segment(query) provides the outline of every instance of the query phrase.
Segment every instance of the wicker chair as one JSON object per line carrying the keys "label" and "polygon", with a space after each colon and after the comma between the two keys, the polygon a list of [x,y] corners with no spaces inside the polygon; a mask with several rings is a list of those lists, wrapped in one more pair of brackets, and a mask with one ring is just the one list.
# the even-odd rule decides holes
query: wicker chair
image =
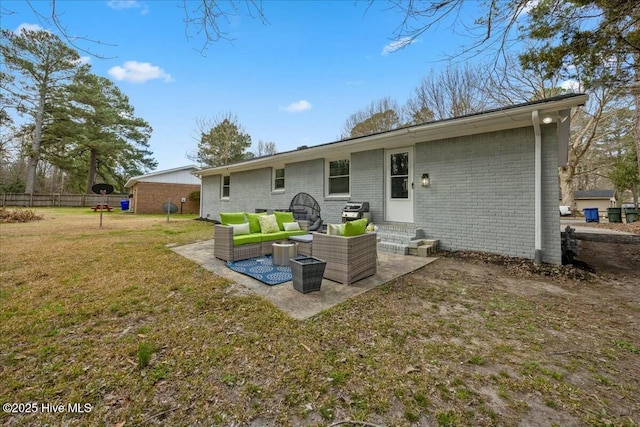
{"label": "wicker chair", "polygon": [[228,261],[233,261],[262,256],[262,243],[259,242],[235,246],[233,242],[233,228],[231,227],[219,225],[215,225],[214,252],[215,257]]}
{"label": "wicker chair", "polygon": [[377,274],[377,237],[375,233],[367,233],[362,235],[347,237],[330,235],[318,233],[314,233],[312,251],[313,257],[321,259],[327,262],[324,274],[324,278],[345,284],[351,284],[366,277]]}
{"label": "wicker chair", "polygon": [[309,194],[302,192],[295,195],[290,204],[289,211],[292,212],[295,220],[305,220],[309,222],[309,231],[316,231],[320,229],[323,223],[323,221],[320,215],[320,206],[316,200]]}

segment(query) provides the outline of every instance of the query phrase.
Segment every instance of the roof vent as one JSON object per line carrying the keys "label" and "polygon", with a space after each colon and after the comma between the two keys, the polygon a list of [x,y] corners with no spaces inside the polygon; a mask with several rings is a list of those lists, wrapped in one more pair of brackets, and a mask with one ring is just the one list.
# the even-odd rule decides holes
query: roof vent
{"label": "roof vent", "polygon": [[308,148],[308,146],[307,145],[303,145],[298,147],[297,146],[297,150],[303,150]]}

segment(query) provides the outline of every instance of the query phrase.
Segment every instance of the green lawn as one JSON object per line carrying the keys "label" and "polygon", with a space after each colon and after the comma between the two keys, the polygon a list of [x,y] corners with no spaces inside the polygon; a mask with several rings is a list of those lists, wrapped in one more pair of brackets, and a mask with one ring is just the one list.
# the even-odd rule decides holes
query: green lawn
{"label": "green lawn", "polygon": [[[18,416],[0,411],[0,423],[11,425],[222,425],[325,426],[346,419],[380,425],[529,425],[535,421],[547,425],[637,426],[639,413],[640,343],[637,321],[640,315],[638,299],[621,303],[602,282],[565,284],[554,278],[522,277],[523,289],[542,284],[564,292],[517,293],[518,277],[498,267],[467,264],[445,258],[410,275],[377,288],[306,321],[293,320],[269,302],[205,270],[167,248],[167,244],[184,244],[213,238],[213,224],[193,220],[195,216],[148,216],[113,212],[103,214],[103,228],[99,228],[99,215],[86,208],[35,209],[43,221],[0,225],[0,402],[5,403],[38,402],[40,412]],[[42,404],[64,405],[65,413],[42,412]],[[68,404],[90,405],[90,412],[70,413]],[[588,292],[603,298],[591,307],[583,299]],[[593,318],[597,308],[608,314]]]}

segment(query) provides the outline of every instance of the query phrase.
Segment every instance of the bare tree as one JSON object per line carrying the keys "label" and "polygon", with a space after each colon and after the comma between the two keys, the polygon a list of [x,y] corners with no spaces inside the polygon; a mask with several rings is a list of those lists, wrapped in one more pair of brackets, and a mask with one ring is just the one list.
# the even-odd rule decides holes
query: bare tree
{"label": "bare tree", "polygon": [[442,72],[438,73],[431,71],[414,90],[413,96],[409,100],[405,107],[407,117],[431,120],[438,120],[470,114],[486,110],[490,105],[485,95],[486,80],[483,67],[466,65],[460,67],[452,64]]}
{"label": "bare tree", "polygon": [[256,149],[254,153],[255,157],[258,157],[272,155],[277,153],[277,150],[275,142],[264,142],[263,140],[259,140]]}
{"label": "bare tree", "polygon": [[194,28],[197,34],[204,36],[204,42],[200,51],[202,54],[207,48],[209,43],[216,42],[220,40],[231,40],[233,39],[224,27],[224,23],[229,24],[232,17],[240,15],[243,7],[247,15],[255,19],[259,19],[264,24],[268,24],[261,0],[246,0],[242,1],[238,0],[202,0],[196,1],[182,0],[182,8],[184,12],[185,32],[189,38],[189,28]]}
{"label": "bare tree", "polygon": [[615,139],[610,136],[617,132],[629,132],[619,127],[626,127],[630,124],[621,119],[622,116],[630,117],[630,112],[625,107],[630,100],[620,97],[620,92],[606,85],[587,89],[579,81],[581,76],[577,75],[578,80],[561,81],[558,75],[548,75],[543,67],[523,69],[519,63],[508,56],[504,62],[497,65],[487,79],[488,83],[485,96],[498,105],[508,105],[548,98],[566,93],[587,91],[589,98],[585,106],[573,109],[571,116],[571,130],[570,135],[568,160],[567,165],[558,168],[562,205],[574,206],[573,192],[577,187],[581,189],[598,188],[599,185],[610,185],[607,175],[615,154],[612,149]]}
{"label": "bare tree", "polygon": [[372,101],[367,107],[352,114],[346,121],[343,127],[341,138],[346,138],[362,136],[394,129],[400,127],[403,123],[401,115],[401,110],[396,101],[389,97],[385,97],[376,101]]}

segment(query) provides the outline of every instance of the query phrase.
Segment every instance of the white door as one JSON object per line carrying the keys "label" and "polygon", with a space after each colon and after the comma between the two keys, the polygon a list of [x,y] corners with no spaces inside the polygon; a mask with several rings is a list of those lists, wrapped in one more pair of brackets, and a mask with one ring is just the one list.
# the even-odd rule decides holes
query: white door
{"label": "white door", "polygon": [[386,150],[385,155],[385,189],[386,199],[385,220],[397,222],[413,222],[413,146],[399,149]]}

